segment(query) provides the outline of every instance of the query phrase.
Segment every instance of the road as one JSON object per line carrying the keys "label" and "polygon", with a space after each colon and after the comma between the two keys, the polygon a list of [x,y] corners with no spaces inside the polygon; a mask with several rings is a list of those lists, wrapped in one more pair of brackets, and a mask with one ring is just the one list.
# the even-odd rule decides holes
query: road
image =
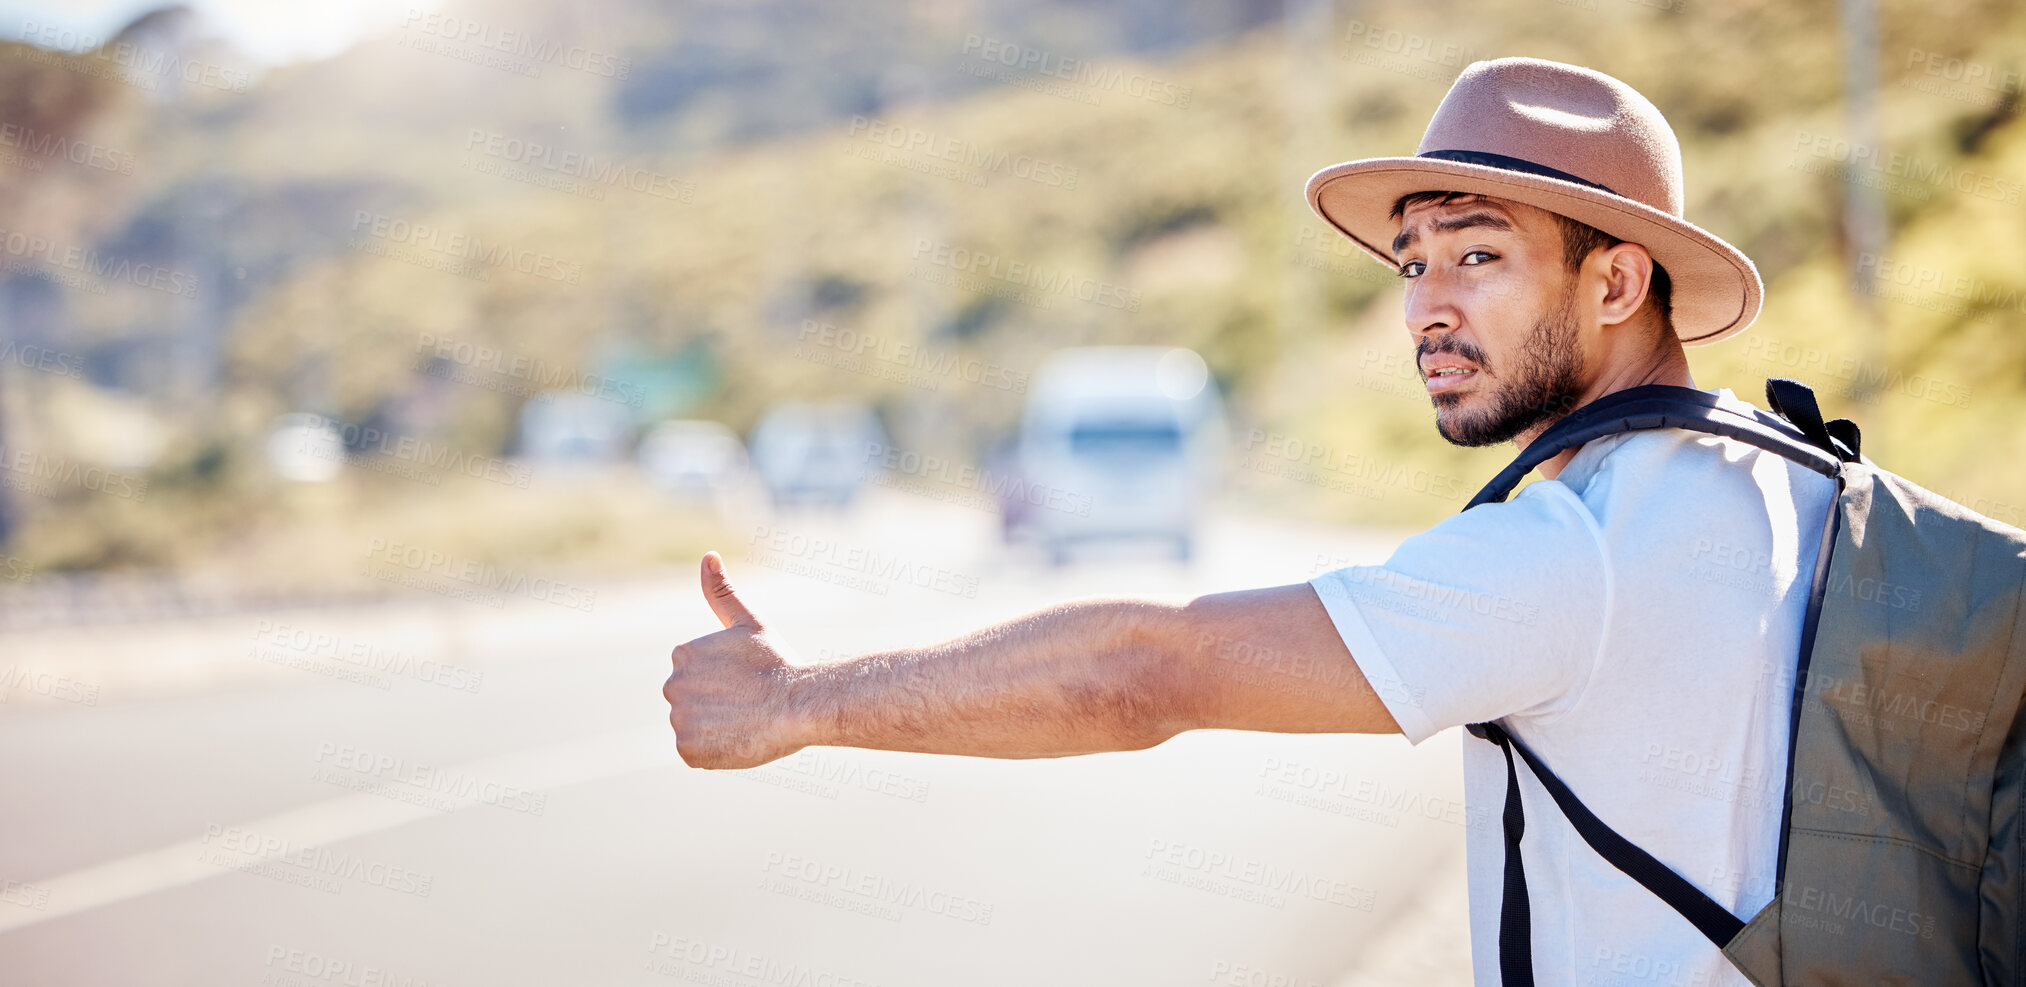
{"label": "road", "polygon": [[[1195,731],[1147,751],[1027,762],[817,748],[750,772],[702,772],[680,764],[659,693],[671,645],[717,628],[688,570],[568,598],[532,590],[497,601],[456,598],[457,585],[418,579],[413,601],[370,608],[250,614],[111,628],[42,630],[9,635],[0,679],[0,970],[8,984],[670,985],[1229,984],[1250,987],[1467,982],[1457,741]],[[1210,520],[1187,566],[1117,548],[1057,569],[999,544],[993,517],[975,509],[878,490],[851,515],[749,518],[725,556],[742,596],[804,660],[939,638],[1076,595],[1129,593],[1171,596],[1302,581],[1327,566],[1382,559],[1398,535],[1278,524],[1227,512]]]}

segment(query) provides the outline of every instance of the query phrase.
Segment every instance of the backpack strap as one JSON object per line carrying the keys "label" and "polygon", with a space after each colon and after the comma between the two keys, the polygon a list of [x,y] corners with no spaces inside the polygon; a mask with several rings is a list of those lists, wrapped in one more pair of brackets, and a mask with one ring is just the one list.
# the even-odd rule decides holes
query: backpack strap
{"label": "backpack strap", "polygon": [[1524,809],[1517,778],[1513,752],[1514,745],[1504,730],[1494,723],[1476,723],[1466,727],[1472,735],[1490,740],[1502,749],[1506,763],[1507,787],[1502,816],[1502,826],[1505,842],[1503,886],[1499,933],[1499,958],[1502,984],[1506,987],[1534,987],[1531,950],[1530,902],[1520,847],[1525,828]]}
{"label": "backpack strap", "polygon": [[1801,382],[1786,378],[1769,378],[1766,384],[1766,395],[1769,406],[1781,417],[1800,431],[1816,446],[1835,453],[1841,463],[1858,461],[1861,437],[1856,424],[1848,419],[1824,421],[1812,390]]}
{"label": "backpack strap", "polygon": [[[1504,816],[1506,843],[1506,898],[1501,917],[1501,971],[1507,986],[1532,983],[1530,963],[1525,977],[1517,980],[1507,958],[1521,942],[1530,957],[1529,903],[1525,901],[1525,876],[1519,856],[1519,840],[1524,831],[1524,813],[1513,760],[1516,752],[1577,831],[1600,856],[1673,907],[1721,950],[1742,931],[1745,923],[1670,868],[1602,822],[1537,756],[1495,722],[1468,725],[1469,733],[1500,746],[1507,761],[1508,785]],[[1520,899],[1517,920],[1512,920],[1515,888]]]}
{"label": "backpack strap", "polygon": [[[1465,510],[1490,502],[1501,502],[1533,469],[1562,452],[1600,438],[1629,431],[1669,427],[1686,429],[1732,438],[1776,454],[1830,477],[1840,475],[1842,450],[1834,448],[1818,410],[1811,417],[1824,441],[1818,442],[1794,423],[1763,413],[1748,414],[1724,403],[1715,395],[1697,389],[1665,385],[1642,385],[1613,393],[1584,406],[1547,429],[1470,501]],[[1797,382],[1781,380],[1806,395],[1804,408],[1815,409],[1812,392]],[[1801,397],[1790,394],[1788,399],[1800,405]]]}
{"label": "backpack strap", "polygon": [[[1598,438],[1643,429],[1674,427],[1732,438],[1788,459],[1836,480],[1839,494],[1831,499],[1811,583],[1791,704],[1786,799],[1782,812],[1777,874],[1784,879],[1796,737],[1801,703],[1840,513],[1843,463],[1857,461],[1860,435],[1850,420],[1823,421],[1812,391],[1799,381],[1777,378],[1767,381],[1768,400],[1778,416],[1728,405],[1706,391],[1666,385],[1645,385],[1615,392],[1580,408],[1542,433],[1464,507],[1503,501],[1526,475],[1554,456]],[[1523,803],[1516,772],[1515,751],[1594,852],[1672,907],[1721,950],[1742,931],[1745,923],[1681,876],[1601,821],[1542,761],[1498,723],[1468,724],[1470,734],[1499,746],[1507,761],[1507,792],[1503,816],[1505,843],[1504,889],[1499,932],[1501,978],[1505,987],[1533,987],[1530,908],[1520,846],[1525,827]]]}

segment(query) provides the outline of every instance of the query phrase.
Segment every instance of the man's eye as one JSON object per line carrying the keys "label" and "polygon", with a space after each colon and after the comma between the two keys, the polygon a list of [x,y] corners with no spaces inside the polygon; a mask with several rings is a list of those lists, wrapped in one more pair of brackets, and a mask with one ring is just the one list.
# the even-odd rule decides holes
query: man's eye
{"label": "man's eye", "polygon": [[[1482,256],[1487,260],[1496,259],[1496,255],[1484,250],[1473,250],[1467,252],[1464,256],[1464,263],[1467,265],[1471,264],[1470,258],[1474,256]],[[1484,261],[1479,261],[1478,263],[1484,263]]]}
{"label": "man's eye", "polygon": [[1396,275],[1402,278],[1411,278],[1418,277],[1424,265],[1419,261],[1414,261],[1401,265]]}

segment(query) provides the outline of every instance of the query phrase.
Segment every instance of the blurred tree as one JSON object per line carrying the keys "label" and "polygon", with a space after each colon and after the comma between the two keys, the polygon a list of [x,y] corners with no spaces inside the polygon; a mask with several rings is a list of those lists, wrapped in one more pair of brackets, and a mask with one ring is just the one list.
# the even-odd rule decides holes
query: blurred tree
{"label": "blurred tree", "polygon": [[[81,175],[65,150],[83,139],[104,119],[132,100],[135,90],[104,68],[114,63],[100,52],[72,53],[46,51],[16,42],[0,42],[0,128],[6,128],[6,143],[20,160],[0,178],[0,216],[8,217],[7,227],[62,242],[79,242],[87,232],[116,217],[124,207],[117,196],[81,194],[80,185],[99,186],[101,176]],[[60,315],[61,307],[45,289],[0,294],[0,352],[15,354],[28,331],[41,343],[57,335],[47,323]],[[0,449],[14,449],[9,404],[22,371],[12,359],[0,363]],[[158,32],[189,18],[187,8],[175,7],[146,14],[105,44],[111,46],[141,34]],[[0,546],[10,545],[19,523],[13,485],[0,484]],[[0,288],[19,275],[11,265],[0,268]],[[68,183],[70,195],[58,194],[53,186]]]}

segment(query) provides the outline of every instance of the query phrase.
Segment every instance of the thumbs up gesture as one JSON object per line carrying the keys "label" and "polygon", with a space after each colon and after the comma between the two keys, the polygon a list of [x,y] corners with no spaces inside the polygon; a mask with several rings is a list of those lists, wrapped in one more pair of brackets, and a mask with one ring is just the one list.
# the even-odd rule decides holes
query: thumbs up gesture
{"label": "thumbs up gesture", "polygon": [[703,557],[701,572],[703,596],[725,628],[677,646],[671,654],[672,672],[661,690],[671,709],[669,718],[682,760],[692,768],[754,768],[788,755],[806,746],[796,740],[790,697],[793,670],[766,637],[764,627],[736,593],[725,574],[722,559],[713,551]]}

